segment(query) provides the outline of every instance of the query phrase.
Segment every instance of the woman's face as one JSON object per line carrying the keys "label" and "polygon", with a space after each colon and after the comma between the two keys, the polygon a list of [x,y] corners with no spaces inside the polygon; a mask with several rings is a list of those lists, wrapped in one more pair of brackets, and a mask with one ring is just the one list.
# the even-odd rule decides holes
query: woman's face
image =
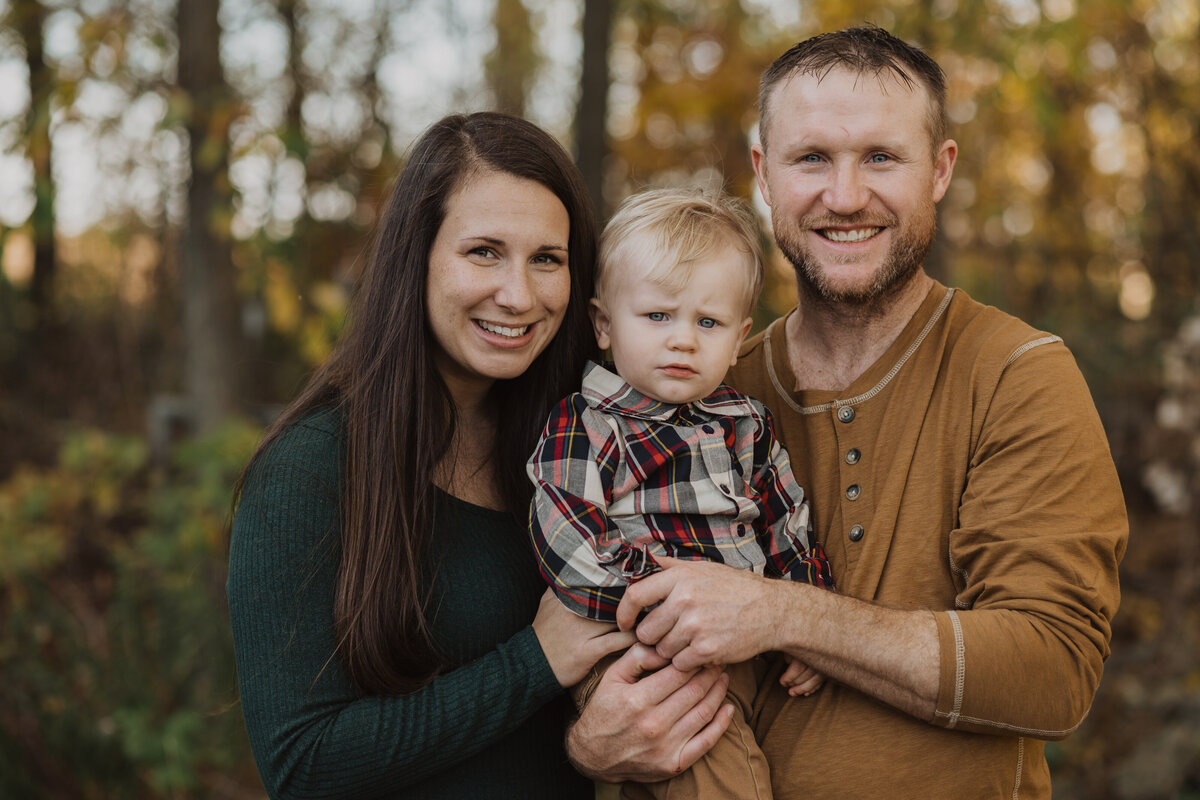
{"label": "woman's face", "polygon": [[570,222],[566,208],[552,192],[537,182],[489,170],[471,178],[448,199],[447,212],[431,248],[426,288],[427,318],[437,343],[436,364],[456,399],[485,392],[495,380],[513,378],[522,374],[555,336],[570,300],[568,253]]}

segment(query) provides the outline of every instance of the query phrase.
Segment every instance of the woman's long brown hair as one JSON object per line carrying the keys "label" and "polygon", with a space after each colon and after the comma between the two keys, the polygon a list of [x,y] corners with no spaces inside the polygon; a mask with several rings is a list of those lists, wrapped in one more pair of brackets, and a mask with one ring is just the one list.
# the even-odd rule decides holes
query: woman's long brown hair
{"label": "woman's long brown hair", "polygon": [[453,441],[456,421],[450,394],[433,363],[434,339],[428,324],[425,292],[429,255],[451,195],[472,177],[490,169],[535,181],[556,195],[569,213],[571,298],[558,334],[521,377],[495,383],[491,399],[500,419],[492,456],[501,494],[514,518],[525,525],[532,491],[523,467],[554,403],[574,388],[585,360],[597,350],[586,311],[592,289],[596,236],[595,215],[580,175],[562,146],[534,124],[508,115],[487,112],[443,118],[416,142],[393,188],[380,225],[372,256],[358,286],[346,331],[331,356],[269,430],[250,464],[259,458],[284,429],[317,407],[340,406],[346,430],[345,471],[341,511],[340,564],[333,607],[339,654],[354,682],[367,694],[400,694],[418,689],[448,665],[431,638],[429,621],[432,581],[428,548],[434,534],[435,468]]}

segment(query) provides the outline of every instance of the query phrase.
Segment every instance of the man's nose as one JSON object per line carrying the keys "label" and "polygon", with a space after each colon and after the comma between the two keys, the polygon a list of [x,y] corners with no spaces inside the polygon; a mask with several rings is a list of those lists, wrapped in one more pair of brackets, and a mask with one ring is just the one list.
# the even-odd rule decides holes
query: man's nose
{"label": "man's nose", "polygon": [[862,210],[869,202],[870,192],[858,164],[839,164],[831,171],[830,181],[823,195],[823,203],[830,212],[844,216],[848,216]]}

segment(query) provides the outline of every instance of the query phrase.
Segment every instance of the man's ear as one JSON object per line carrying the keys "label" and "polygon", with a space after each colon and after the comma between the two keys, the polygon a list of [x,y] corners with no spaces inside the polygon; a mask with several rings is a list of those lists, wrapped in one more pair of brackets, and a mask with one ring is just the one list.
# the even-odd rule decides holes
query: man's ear
{"label": "man's ear", "polygon": [[767,168],[765,151],[761,144],[755,143],[751,148],[752,164],[760,193],[765,203],[769,207],[772,205],[767,180],[766,172]]}
{"label": "man's ear", "polygon": [[747,317],[743,322],[740,334],[730,362],[730,366],[734,366],[737,362],[738,354],[742,345],[752,326],[753,322],[752,317]]}
{"label": "man's ear", "polygon": [[599,298],[592,298],[589,303],[589,314],[591,318],[597,343],[601,350],[607,350],[611,347],[610,328],[610,318]]}
{"label": "man's ear", "polygon": [[934,182],[932,199],[936,203],[940,201],[947,191],[953,172],[958,150],[957,143],[952,139],[947,139],[941,146],[934,160]]}

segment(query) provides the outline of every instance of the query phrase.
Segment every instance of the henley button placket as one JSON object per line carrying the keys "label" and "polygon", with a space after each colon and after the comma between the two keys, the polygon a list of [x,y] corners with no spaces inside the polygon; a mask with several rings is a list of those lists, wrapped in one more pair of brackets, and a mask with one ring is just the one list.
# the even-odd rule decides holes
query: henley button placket
{"label": "henley button placket", "polygon": [[[839,421],[845,424],[852,422],[856,415],[855,410],[849,406],[840,406],[836,413]],[[849,540],[856,543],[862,540],[866,532],[862,525],[855,524],[848,531]],[[850,448],[845,455],[845,462],[850,465],[855,465],[861,460],[861,451],[857,448]],[[861,496],[861,487],[857,484],[851,484],[846,490],[845,495],[848,500],[855,501]]]}

